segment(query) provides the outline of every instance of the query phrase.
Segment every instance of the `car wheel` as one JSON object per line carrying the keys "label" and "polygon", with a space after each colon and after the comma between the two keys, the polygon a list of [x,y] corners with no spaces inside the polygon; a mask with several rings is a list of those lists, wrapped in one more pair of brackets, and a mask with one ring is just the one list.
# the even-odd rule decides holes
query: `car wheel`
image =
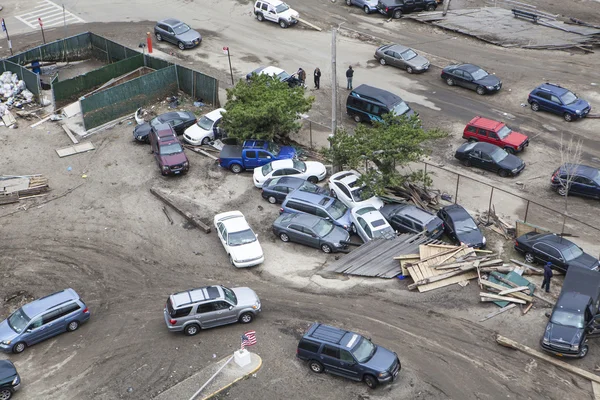
{"label": "car wheel", "polygon": [[277,203],[277,199],[273,196],[269,196],[267,200],[268,200],[268,202],[272,204],[276,204]]}
{"label": "car wheel", "polygon": [[436,6],[432,5],[428,5],[430,6],[427,6],[426,11],[434,11],[436,10]]}
{"label": "car wheel", "polygon": [[240,316],[239,321],[240,323],[247,324],[253,321],[255,315],[249,312],[245,312],[247,313],[244,313]]}
{"label": "car wheel", "polygon": [[347,6],[351,6],[352,4],[351,0],[346,0],[345,2]]}
{"label": "car wheel", "polygon": [[353,234],[357,234],[357,229],[355,224],[353,222],[351,225],[351,230]]}
{"label": "car wheel", "polygon": [[202,145],[208,145],[210,141],[210,138],[208,137],[204,137],[201,142]]}
{"label": "car wheel", "polygon": [[505,150],[505,151],[510,154],[515,154],[515,149],[510,147],[507,147],[503,149]]}
{"label": "car wheel", "polygon": [[286,27],[287,29],[288,25],[287,21],[283,20],[280,20],[279,23],[280,27],[285,29]]}
{"label": "car wheel", "polygon": [[180,50],[185,50],[185,44],[184,46],[183,42],[178,42],[178,46]]}
{"label": "car wheel", "polygon": [[393,13],[393,17],[394,19],[398,19],[401,18],[402,14],[402,11],[400,10],[395,10]]}
{"label": "car wheel", "polygon": [[200,326],[196,324],[191,324],[187,326],[186,326],[184,330],[185,335],[189,336],[193,336],[199,333],[200,329]]}
{"label": "car wheel", "polygon": [[580,355],[579,353],[579,358],[584,358],[587,354],[589,350],[589,349],[588,345],[584,345],[581,350]]}
{"label": "car wheel", "polygon": [[12,392],[10,389],[6,388],[2,389],[0,389],[0,400],[9,400],[12,396]]}
{"label": "car wheel", "polygon": [[229,255],[229,260],[231,265],[235,266],[233,259],[231,255]]}
{"label": "car wheel", "polygon": [[236,174],[242,172],[242,166],[238,164],[232,164],[230,168],[231,171]]}
{"label": "car wheel", "polygon": [[288,235],[284,233],[280,233],[279,238],[280,236],[281,241],[285,242],[289,242],[290,240],[290,239]]}
{"label": "car wheel", "polygon": [[409,66],[406,68],[406,71],[410,74],[414,73],[413,72],[413,68]]}
{"label": "car wheel", "polygon": [[311,176],[307,179],[308,181],[309,182],[314,184],[318,183],[318,178],[315,176]]}
{"label": "car wheel", "polygon": [[557,190],[558,194],[562,196],[566,196],[568,193],[568,189],[563,186],[559,186]]}
{"label": "car wheel", "polygon": [[374,389],[378,386],[378,382],[376,378],[374,376],[370,375],[365,375],[363,379],[365,383],[370,389]]}
{"label": "car wheel", "polygon": [[330,196],[337,199],[337,194],[332,188],[330,191]]}
{"label": "car wheel", "polygon": [[258,21],[261,22],[265,21],[264,20],[264,17],[262,13],[258,13],[256,16]]}
{"label": "car wheel", "polygon": [[354,118],[353,116],[354,121],[358,123],[362,122],[362,120],[360,116],[358,115],[354,115]]}
{"label": "car wheel", "polygon": [[463,165],[466,167],[471,167],[471,163],[469,159],[465,159],[464,161],[463,159]]}
{"label": "car wheel", "polygon": [[478,86],[476,90],[477,94],[482,95],[486,94],[485,93],[485,88],[482,86]]}
{"label": "car wheel", "polygon": [[163,40],[161,35],[159,33],[155,33],[156,40],[160,42],[161,41]]}
{"label": "car wheel", "polygon": [[369,6],[365,6],[363,10],[364,10],[365,14],[370,14],[370,9],[367,7]]}
{"label": "car wheel", "polygon": [[573,115],[567,112],[565,113],[564,113],[563,117],[566,122],[572,122],[574,118],[573,119]]}
{"label": "car wheel", "polygon": [[321,249],[324,253],[328,254],[332,252],[332,247],[327,244],[323,244],[321,245]]}
{"label": "car wheel", "polygon": [[533,254],[528,252],[525,255],[525,261],[530,264],[534,263],[535,262],[535,258]]}
{"label": "car wheel", "polygon": [[539,104],[537,102],[533,102],[532,101],[531,106],[532,111],[536,111],[535,112],[539,111]]}
{"label": "car wheel", "polygon": [[451,78],[447,78],[446,81],[447,85],[452,86],[454,85],[454,80]]}
{"label": "car wheel", "polygon": [[476,143],[478,140],[474,138],[469,138],[468,141],[470,143]]}
{"label": "car wheel", "polygon": [[499,170],[498,171],[498,175],[501,177],[506,177],[508,176],[508,172],[506,170],[502,169],[501,169]]}
{"label": "car wheel", "polygon": [[379,61],[380,64],[382,65],[386,65],[386,62],[384,58],[382,57]]}
{"label": "car wheel", "polygon": [[311,360],[309,363],[309,367],[312,372],[317,373],[322,373],[324,370],[323,365],[319,362],[315,360]]}
{"label": "car wheel", "polygon": [[77,321],[71,321],[67,326],[67,331],[72,332],[78,329],[79,325],[79,322]]}
{"label": "car wheel", "polygon": [[18,354],[22,353],[25,349],[26,348],[26,344],[23,342],[18,342],[13,346],[13,350],[12,348],[13,353]]}

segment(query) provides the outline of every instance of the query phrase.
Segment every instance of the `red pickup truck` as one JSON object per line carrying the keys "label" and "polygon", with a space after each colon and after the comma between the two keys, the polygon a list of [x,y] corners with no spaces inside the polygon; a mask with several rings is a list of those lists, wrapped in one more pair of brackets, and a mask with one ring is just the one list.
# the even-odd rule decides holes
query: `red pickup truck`
{"label": "red pickup truck", "polygon": [[528,136],[512,130],[502,122],[492,120],[477,116],[470,121],[465,128],[463,134],[463,138],[472,141],[477,141],[490,143],[500,147],[512,154],[522,151],[529,145],[529,141]]}

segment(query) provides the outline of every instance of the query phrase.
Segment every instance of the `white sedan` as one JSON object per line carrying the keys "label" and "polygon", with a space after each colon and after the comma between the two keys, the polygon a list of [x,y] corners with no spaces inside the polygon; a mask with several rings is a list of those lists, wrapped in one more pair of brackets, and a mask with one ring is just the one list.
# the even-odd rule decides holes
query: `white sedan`
{"label": "white sedan", "polygon": [[377,209],[381,208],[384,204],[382,200],[376,196],[372,195],[366,186],[358,186],[356,182],[360,179],[361,174],[353,169],[349,171],[343,171],[333,174],[329,179],[329,187],[331,196],[337,198],[349,208],[352,208],[365,205],[370,205]]}
{"label": "white sedan", "polygon": [[215,139],[214,134],[215,130],[222,120],[222,113],[226,111],[224,108],[220,108],[206,114],[199,119],[197,123],[187,128],[184,133],[183,137],[186,142],[192,145],[206,145]]}
{"label": "white sedan", "polygon": [[396,235],[395,231],[389,224],[383,215],[377,209],[370,205],[364,205],[351,209],[352,227],[353,233],[358,234],[365,243],[374,239],[393,239]]}
{"label": "white sedan", "polygon": [[326,175],[326,167],[320,162],[309,161],[305,162],[293,159],[287,159],[285,160],[277,160],[260,167],[255,168],[253,174],[253,180],[256,187],[261,188],[266,180],[273,177],[284,176],[291,176],[303,179],[305,179],[314,184],[324,179]]}
{"label": "white sedan", "polygon": [[264,260],[264,256],[262,248],[258,241],[257,236],[249,226],[243,214],[239,211],[232,211],[218,214],[214,218],[214,224],[217,234],[223,245],[229,257],[231,264],[238,268],[249,267],[261,264]]}

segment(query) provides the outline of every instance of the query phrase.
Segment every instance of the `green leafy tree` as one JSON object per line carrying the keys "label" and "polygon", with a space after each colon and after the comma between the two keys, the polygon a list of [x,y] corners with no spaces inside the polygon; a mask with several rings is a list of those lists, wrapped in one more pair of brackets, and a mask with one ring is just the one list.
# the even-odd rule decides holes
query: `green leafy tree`
{"label": "green leafy tree", "polygon": [[385,192],[385,188],[401,186],[406,181],[430,183],[427,174],[416,172],[409,175],[402,175],[398,172],[397,168],[419,160],[427,153],[426,142],[435,139],[445,137],[445,133],[438,129],[428,130],[423,129],[419,120],[416,116],[409,118],[386,114],[381,122],[374,122],[372,126],[365,124],[360,124],[356,127],[354,135],[342,129],[329,138],[330,148],[322,150],[333,166],[366,169],[361,180],[368,185],[374,193],[380,195]]}
{"label": "green leafy tree", "polygon": [[227,90],[227,102],[224,108],[226,112],[223,117],[222,126],[229,136],[243,140],[252,138],[271,140],[275,137],[285,137],[301,128],[299,114],[308,112],[311,108],[314,98],[313,96],[306,97],[302,87],[289,88],[288,84],[266,74],[253,76],[249,82],[241,80],[232,88]]}

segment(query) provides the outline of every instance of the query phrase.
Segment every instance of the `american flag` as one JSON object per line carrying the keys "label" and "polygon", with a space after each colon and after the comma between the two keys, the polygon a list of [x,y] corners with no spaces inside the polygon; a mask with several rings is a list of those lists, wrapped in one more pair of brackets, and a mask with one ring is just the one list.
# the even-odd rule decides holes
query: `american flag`
{"label": "american flag", "polygon": [[257,343],[256,336],[256,332],[254,331],[248,331],[243,334],[241,338],[242,339],[241,344],[241,349],[244,350],[246,346],[251,346]]}

